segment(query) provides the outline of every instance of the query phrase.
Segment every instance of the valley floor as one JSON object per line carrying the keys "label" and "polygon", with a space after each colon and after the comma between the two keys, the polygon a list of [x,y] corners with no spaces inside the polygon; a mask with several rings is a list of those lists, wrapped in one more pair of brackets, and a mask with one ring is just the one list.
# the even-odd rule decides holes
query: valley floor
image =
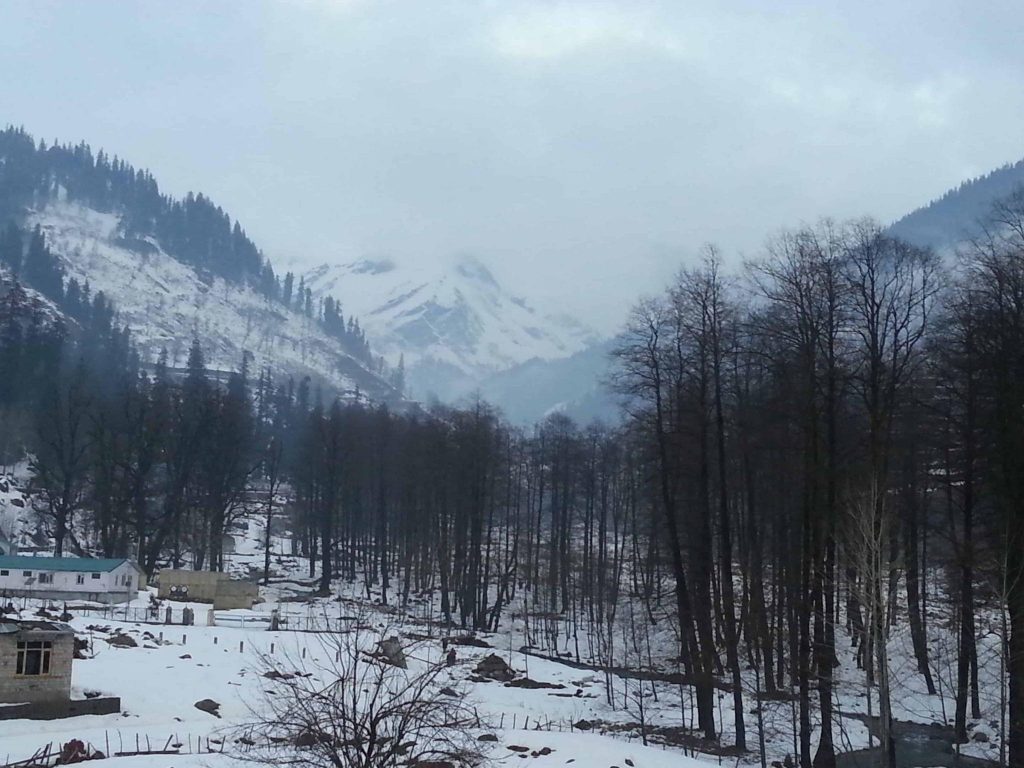
{"label": "valley floor", "polygon": [[[175,746],[184,754],[120,757],[117,766],[226,766],[236,761],[231,728],[250,720],[264,689],[259,660],[264,653],[315,671],[325,652],[322,634],[298,630],[319,626],[346,626],[357,621],[382,637],[397,634],[402,640],[412,671],[445,662],[441,637],[466,634],[441,629],[435,604],[424,596],[413,600],[405,611],[381,604],[378,595],[361,584],[337,584],[334,598],[312,598],[305,559],[276,555],[277,580],[262,590],[265,601],[250,611],[217,611],[211,626],[208,606],[193,603],[197,626],[142,624],[111,613],[71,609],[71,625],[92,650],[74,664],[73,687],[76,698],[95,692],[121,697],[121,714],[48,721],[0,720],[0,758],[23,761],[45,746],[80,739],[109,754]],[[766,761],[783,761],[794,752],[795,703],[787,700],[756,703],[754,673],[748,669],[744,685],[748,752],[737,756],[729,747],[734,741],[731,693],[717,690],[721,747],[701,743],[695,734],[692,690],[675,679],[641,682],[625,674],[609,674],[590,668],[577,649],[590,647],[589,639],[554,628],[530,655],[520,650],[530,636],[522,618],[510,612],[500,634],[476,634],[481,646],[456,645],[456,663],[441,674],[437,684],[451,689],[478,712],[480,724],[475,735],[494,734],[487,746],[494,765],[510,765],[535,752],[537,764],[653,768],[706,763],[759,764],[760,725],[763,729]],[[955,644],[941,612],[932,611],[931,650],[939,693],[928,695],[913,662],[909,637],[897,635],[891,643],[896,719],[923,724],[951,723]],[[848,642],[841,642],[836,699],[836,750],[849,754],[869,746],[869,732],[862,716],[869,711],[862,672],[857,670]],[[999,754],[999,676],[997,627],[986,627],[979,648],[983,717],[971,724],[974,737],[962,753],[995,760]],[[482,680],[473,672],[480,660],[494,652],[519,674],[546,687],[520,688]],[[669,628],[653,627],[647,652],[654,667],[671,674],[674,639]],[[250,525],[251,536],[231,558],[231,568],[242,572],[261,565],[259,525]],[[150,592],[140,592],[128,619],[139,617],[149,604]],[[287,629],[269,632],[269,615],[275,610],[288,621]],[[114,646],[107,641],[120,633],[132,637],[137,647]],[[220,704],[216,715],[195,707],[205,698]],[[33,615],[39,605],[24,600],[22,617]]]}

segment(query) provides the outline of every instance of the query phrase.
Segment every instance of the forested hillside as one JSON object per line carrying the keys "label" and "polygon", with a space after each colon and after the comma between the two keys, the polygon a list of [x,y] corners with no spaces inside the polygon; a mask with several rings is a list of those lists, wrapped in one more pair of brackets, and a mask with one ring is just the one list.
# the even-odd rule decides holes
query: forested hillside
{"label": "forested hillside", "polygon": [[[693,725],[701,749],[757,749],[765,728],[760,700],[792,701],[794,751],[800,766],[835,766],[840,728],[853,689],[863,691],[891,758],[895,723],[947,708],[958,742],[984,722],[992,744],[1019,761],[1024,753],[1024,437],[1024,288],[1024,193],[1018,192],[993,208],[989,238],[976,243],[960,271],[869,221],[801,228],[780,234],[742,274],[727,274],[714,250],[657,297],[638,303],[615,351],[615,385],[628,415],[621,427],[582,426],[557,413],[527,431],[510,425],[486,403],[409,413],[322,397],[305,385],[277,384],[244,367],[221,383],[205,368],[201,343],[193,342],[184,377],[142,371],[109,313],[93,307],[76,318],[77,334],[42,333],[46,307],[7,317],[4,354],[23,360],[5,411],[31,415],[32,480],[39,522],[62,550],[137,556],[149,573],[168,564],[213,569],[223,567],[222,535],[241,515],[275,517],[275,490],[288,487],[290,540],[326,597],[339,581],[362,582],[388,606],[436,594],[443,622],[468,629],[498,631],[506,619],[533,622],[539,647],[606,669],[621,663],[662,673],[673,668],[692,693]],[[263,508],[242,503],[254,487],[267,493]],[[1010,686],[991,685],[1003,666]],[[264,568],[269,575],[272,548],[267,535]]]}
{"label": "forested hillside", "polygon": [[950,248],[976,234],[979,226],[988,216],[993,201],[1008,196],[1024,182],[1024,160],[1005,165],[982,176],[964,181],[957,187],[948,191],[939,198],[901,218],[891,226],[892,233],[922,247],[927,246],[942,250]]}
{"label": "forested hillside", "polygon": [[[896,721],[917,718],[911,706],[949,707],[955,739],[964,743],[982,720],[1012,758],[1024,755],[1024,472],[1024,363],[1024,192],[1016,191],[988,208],[984,237],[971,242],[960,267],[870,221],[804,227],[779,234],[742,272],[728,274],[712,248],[659,296],[639,302],[611,352],[610,384],[625,408],[620,426],[581,425],[559,412],[520,428],[486,402],[405,412],[251,363],[246,353],[229,369],[207,364],[218,335],[194,330],[179,366],[166,349],[148,362],[115,302],[88,281],[119,257],[159,282],[176,269],[247,290],[354,346],[353,358],[372,363],[363,334],[328,295],[313,308],[310,290],[278,277],[237,225],[199,196],[179,203],[160,196],[148,176],[82,148],[34,148],[22,133],[9,130],[3,172],[9,218],[0,238],[0,464],[30,458],[23,537],[54,543],[55,553],[134,557],[150,575],[167,566],[222,570],[226,533],[264,516],[263,580],[270,579],[273,520],[285,515],[292,548],[325,598],[342,582],[362,583],[385,604],[405,606],[418,595],[435,594],[443,623],[490,633],[520,621],[540,652],[565,653],[600,669],[624,664],[661,675],[674,668],[692,692],[690,727],[704,750],[756,748],[750,734],[766,735],[760,698],[792,700],[794,752],[801,767],[834,765],[854,665],[877,720],[881,744],[893,762]],[[1010,687],[986,687],[995,663],[1005,668]],[[92,251],[74,245],[90,227],[103,228]]]}
{"label": "forested hillside", "polygon": [[190,336],[202,338],[213,367],[223,371],[236,370],[246,355],[256,367],[272,369],[274,379],[311,377],[317,387],[390,401],[400,400],[400,382],[371,347],[357,319],[344,313],[338,301],[329,295],[315,297],[290,271],[281,277],[236,222],[201,193],[178,200],[161,193],[153,176],[101,151],[94,154],[87,145],[38,144],[20,128],[0,131],[0,261],[11,274],[75,314],[78,304],[99,298],[131,330],[143,364],[151,367],[162,351],[168,351],[170,367],[184,367]]}

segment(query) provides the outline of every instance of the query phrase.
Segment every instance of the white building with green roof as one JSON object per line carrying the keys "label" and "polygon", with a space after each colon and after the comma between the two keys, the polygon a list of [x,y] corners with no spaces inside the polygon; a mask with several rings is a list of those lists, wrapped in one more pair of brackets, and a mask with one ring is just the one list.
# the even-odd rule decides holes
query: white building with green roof
{"label": "white building with green roof", "polygon": [[32,597],[62,601],[81,600],[105,603],[125,602],[135,598],[138,590],[145,587],[145,574],[136,562],[126,558],[102,559],[98,558],[26,556],[0,556],[0,597]]}

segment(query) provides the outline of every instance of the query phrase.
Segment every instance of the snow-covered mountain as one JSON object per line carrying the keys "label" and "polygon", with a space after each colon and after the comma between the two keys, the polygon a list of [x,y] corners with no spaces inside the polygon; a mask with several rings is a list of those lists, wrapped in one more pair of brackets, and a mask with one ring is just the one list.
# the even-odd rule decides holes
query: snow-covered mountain
{"label": "snow-covered mountain", "polygon": [[94,294],[101,289],[114,304],[122,322],[128,325],[144,360],[154,361],[162,348],[167,349],[171,366],[184,366],[193,334],[199,334],[211,370],[238,370],[245,352],[251,354],[250,369],[270,368],[274,376],[309,377],[329,390],[348,397],[364,396],[376,400],[395,400],[399,397],[388,382],[351,355],[312,318],[271,301],[247,285],[203,274],[167,254],[155,237],[126,238],[120,216],[61,201],[51,201],[26,213],[27,226],[40,226],[52,251],[59,256],[67,275],[89,285]]}
{"label": "snow-covered mountain", "polygon": [[355,313],[379,352],[394,365],[404,356],[406,379],[413,394],[420,396],[435,394],[443,399],[454,399],[472,390],[486,377],[534,359],[550,360],[568,357],[599,340],[595,332],[570,317],[540,310],[507,291],[481,261],[471,256],[459,256],[443,262],[426,265],[406,265],[387,258],[369,258],[342,265],[323,265],[305,274],[305,284],[317,295],[339,298],[344,313]]}

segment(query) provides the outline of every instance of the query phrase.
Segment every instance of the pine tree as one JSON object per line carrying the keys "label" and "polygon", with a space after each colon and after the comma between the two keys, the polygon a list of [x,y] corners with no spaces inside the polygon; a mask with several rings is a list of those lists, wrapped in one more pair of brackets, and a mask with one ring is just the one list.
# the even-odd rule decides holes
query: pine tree
{"label": "pine tree", "polygon": [[48,297],[57,301],[61,301],[63,294],[62,270],[56,258],[46,245],[44,237],[38,223],[32,233],[24,264],[24,278],[31,286]]}
{"label": "pine tree", "polygon": [[290,308],[291,305],[294,279],[294,274],[290,271],[286,273],[283,284],[281,296],[281,300],[286,308]]}
{"label": "pine tree", "polygon": [[8,267],[12,273],[16,276],[20,273],[23,255],[23,243],[21,230],[12,220],[0,236],[0,263]]}

